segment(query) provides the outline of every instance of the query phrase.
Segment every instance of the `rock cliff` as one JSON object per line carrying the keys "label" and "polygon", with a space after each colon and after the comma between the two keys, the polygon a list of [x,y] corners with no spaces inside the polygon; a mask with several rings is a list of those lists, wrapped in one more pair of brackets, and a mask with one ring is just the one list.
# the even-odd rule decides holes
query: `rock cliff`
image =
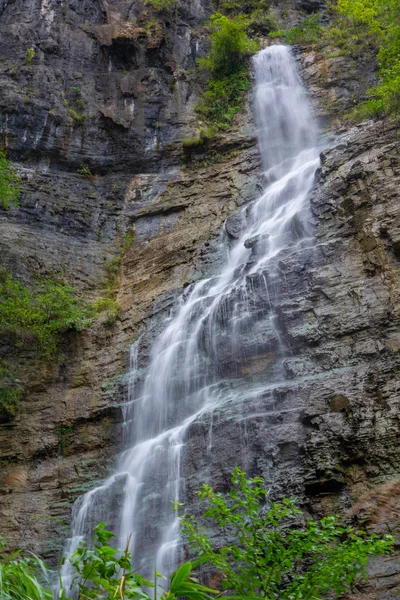
{"label": "rock cliff", "polygon": [[[69,524],[72,502],[109,473],[121,445],[121,405],[126,397],[129,346],[146,330],[142,357],[180,291],[219,262],[217,235],[225,221],[228,234],[234,238],[237,209],[262,191],[262,173],[248,105],[229,132],[187,156],[182,152],[181,139],[196,133],[197,123],[193,109],[198,91],[192,70],[206,42],[201,27],[212,8],[207,1],[189,0],[173,17],[153,12],[136,1],[105,2],[85,0],[0,0],[0,143],[16,163],[23,182],[22,207],[0,214],[1,264],[26,283],[54,276],[72,284],[82,296],[92,299],[102,295],[108,266],[120,256],[125,233],[134,233],[134,240],[120,259],[117,291],[123,312],[111,327],[100,321],[86,332],[65,334],[57,362],[40,362],[22,348],[0,347],[27,390],[15,419],[0,423],[1,533],[14,546],[23,545],[53,558],[65,533],[58,519]],[[271,282],[279,332],[292,353],[285,363],[284,382],[257,398],[245,399],[246,380],[266,379],[273,360],[273,341],[264,316],[265,285],[256,278],[253,283],[254,309],[258,325],[256,342],[249,336],[246,362],[238,365],[227,352],[224,368],[243,390],[243,420],[232,419],[228,406],[213,416],[213,451],[208,453],[210,423],[197,424],[190,432],[184,466],[188,502],[194,502],[193,489],[207,476],[223,489],[234,464],[241,461],[246,443],[246,468],[265,477],[275,495],[296,495],[313,515],[346,510],[372,486],[400,479],[399,421],[400,317],[400,222],[399,218],[400,150],[397,129],[385,122],[368,122],[349,129],[337,116],[363,93],[373,78],[374,58],[366,57],[363,65],[320,56],[306,47],[295,50],[327,137],[311,202],[310,214],[316,241],[299,255],[290,249],[278,259],[279,276]],[[374,563],[369,597],[391,599],[399,596],[400,569],[396,561],[385,559]],[[288,2],[290,18],[296,18],[297,10],[312,10],[322,2]],[[91,170],[90,178],[78,173],[84,166]],[[31,63],[27,58],[27,47],[35,50]]]}

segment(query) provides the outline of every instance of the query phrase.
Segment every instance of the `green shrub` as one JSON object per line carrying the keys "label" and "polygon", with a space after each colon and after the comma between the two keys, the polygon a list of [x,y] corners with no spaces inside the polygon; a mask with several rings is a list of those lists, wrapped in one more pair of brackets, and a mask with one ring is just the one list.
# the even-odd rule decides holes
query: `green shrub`
{"label": "green shrub", "polygon": [[218,2],[215,2],[215,6],[218,11],[231,16],[241,16],[246,18],[246,32],[252,35],[258,35],[262,36],[266,35],[277,28],[276,23],[270,12],[271,4],[270,0],[249,0],[245,1],[231,0],[222,0]]}
{"label": "green shrub", "polygon": [[77,173],[81,175],[86,178],[90,178],[94,176],[93,175],[89,167],[85,165],[77,170]]}
{"label": "green shrub", "polygon": [[211,41],[211,48],[207,57],[198,60],[198,65],[209,73],[209,79],[207,89],[202,95],[196,108],[199,115],[205,118],[206,122],[218,129],[226,129],[230,127],[233,117],[241,108],[245,93],[250,87],[249,67],[248,60],[249,56],[258,50],[258,43],[249,39],[246,33],[247,20],[242,17],[230,18],[218,13],[212,15],[209,25],[212,31],[210,35]]}
{"label": "green shrub", "polygon": [[245,67],[243,70],[221,79],[212,79],[209,81],[208,88],[202,95],[196,107],[198,114],[205,118],[207,122],[214,124],[220,130],[228,129],[231,125],[232,119],[240,110],[242,106],[245,92],[249,90],[251,86],[248,70]]}
{"label": "green shrub", "polygon": [[103,297],[96,300],[92,305],[94,311],[102,317],[104,325],[110,326],[115,323],[115,322],[120,315],[122,310],[120,305],[114,298],[108,297]]}
{"label": "green shrub", "polygon": [[68,106],[68,115],[74,120],[78,122],[82,122],[85,121],[86,117],[86,115],[84,112],[80,112],[74,108],[70,106],[69,108]]}
{"label": "green shrub", "polygon": [[205,139],[201,137],[189,137],[191,138],[186,138],[182,139],[182,147],[188,149],[204,145],[205,141]]}
{"label": "green shrub", "polygon": [[371,100],[365,104],[361,112],[368,113],[369,109],[375,111],[378,106],[380,112],[390,115],[400,116],[400,3],[396,0],[338,0],[337,9],[338,13],[347,20],[348,30],[355,30],[368,35],[374,42],[378,51],[378,60],[380,67],[378,85],[369,91]]}
{"label": "green shrub", "polygon": [[267,12],[261,9],[256,9],[249,14],[246,30],[249,34],[254,35],[263,36],[268,35],[271,31],[275,30],[277,26],[276,22],[272,16]]}
{"label": "green shrub", "polygon": [[[318,522],[309,519],[305,523],[301,511],[296,508],[293,501],[285,499],[278,503],[270,503],[262,478],[247,479],[244,472],[237,467],[233,474],[231,491],[225,495],[214,491],[210,486],[203,485],[198,497],[207,505],[201,517],[201,525],[193,518],[181,518],[182,527],[192,549],[200,562],[213,566],[221,575],[223,589],[230,590],[235,598],[261,598],[285,600],[318,599],[333,591],[337,597],[349,589],[352,583],[365,573],[365,567],[370,556],[391,552],[394,539],[388,535],[381,539],[375,535],[367,535],[341,523],[337,516],[326,516]],[[218,538],[230,541],[224,545],[219,543],[215,549],[203,527],[211,528]]]}
{"label": "green shrub", "polygon": [[[213,523],[217,535],[221,532],[221,539],[231,538],[231,542],[214,548],[208,535],[198,527],[194,518],[180,519],[191,548],[199,555],[198,561],[183,563],[171,577],[170,584],[165,590],[159,583],[159,574],[155,573],[154,582],[147,581],[131,569],[130,536],[123,551],[108,545],[114,534],[105,528],[105,523],[100,523],[95,529],[91,545],[83,540],[75,552],[62,561],[69,564],[73,572],[72,581],[76,600],[124,599],[147,600],[176,600],[182,597],[192,600],[211,600],[216,595],[231,600],[255,600],[260,597],[269,600],[318,600],[333,591],[336,597],[346,591],[357,578],[364,573],[369,556],[391,552],[394,540],[388,534],[381,539],[374,535],[368,536],[340,523],[337,517],[326,517],[317,522],[311,520],[299,525],[300,512],[289,499],[278,503],[268,503],[268,495],[261,478],[247,479],[245,473],[236,468],[233,474],[231,491],[226,495],[214,492],[211,487],[203,485],[199,493],[200,500],[209,506],[203,516],[208,530]],[[9,558],[0,557],[0,598],[7,600],[50,600],[50,571],[37,557],[26,559],[16,553]],[[221,576],[221,586],[232,595],[202,586],[192,575],[194,565],[204,564],[216,568]],[[60,580],[59,600],[71,600]]]}
{"label": "green shrub", "polygon": [[247,23],[246,19],[242,17],[232,18],[231,19],[219,13],[212,15],[209,24],[211,31],[210,37],[211,41],[211,48],[207,57],[197,60],[200,67],[210,72],[214,78],[223,78],[237,73],[242,71],[247,62],[247,58],[258,50],[258,45],[254,40],[250,40],[245,32]]}
{"label": "green shrub", "polygon": [[3,386],[0,382],[0,416],[9,419],[13,418],[16,415],[17,409],[22,398],[24,393],[23,389],[19,387],[11,387]]}
{"label": "green shrub", "polygon": [[4,152],[0,150],[0,207],[6,210],[10,208],[11,205],[19,206],[19,200],[21,193],[20,180],[14,169],[9,165]]}
{"label": "green shrub", "polygon": [[176,3],[176,0],[145,0],[145,4],[146,4],[159,11],[167,11],[173,8]]}
{"label": "green shrub", "polygon": [[26,57],[24,61],[25,66],[26,65],[30,65],[35,55],[35,50],[32,48],[27,48],[26,51]]}
{"label": "green shrub", "polygon": [[217,10],[224,12],[236,14],[249,14],[256,10],[262,10],[265,14],[270,7],[272,3],[268,0],[218,0],[214,3]]}
{"label": "green shrub", "polygon": [[0,332],[30,345],[34,345],[41,356],[48,357],[55,353],[61,333],[72,329],[79,331],[88,325],[91,312],[88,306],[78,300],[74,295],[74,289],[59,283],[51,281],[46,281],[40,284],[33,290],[29,289],[4,270],[0,272]]}
{"label": "green shrub", "polygon": [[[155,574],[155,583],[151,582],[132,571],[130,554],[128,549],[130,538],[128,538],[125,550],[117,550],[107,543],[115,536],[105,528],[105,523],[100,523],[95,529],[91,546],[82,541],[75,553],[62,561],[70,563],[73,570],[73,578],[74,596],[75,600],[99,600],[103,599],[116,600],[153,600],[157,597],[161,600],[176,600],[180,597],[185,597],[189,600],[209,600],[218,592],[201,585],[192,576],[193,565],[189,562],[183,563],[171,577],[169,589],[164,589],[157,581],[159,574]],[[21,552],[16,552],[8,558],[0,555],[0,600],[50,600],[55,597],[51,588],[52,573],[46,565],[35,555],[29,558],[19,556]],[[61,581],[57,596],[61,600],[71,600]],[[154,595],[149,591],[154,588]]]}
{"label": "green shrub", "polygon": [[341,49],[344,54],[354,55],[372,47],[376,51],[380,69],[378,73],[379,83],[368,91],[370,98],[352,111],[349,116],[354,119],[360,119],[368,117],[378,117],[386,115],[400,116],[400,3],[396,0],[338,0],[336,5],[333,25],[328,30],[328,40]]}
{"label": "green shrub", "polygon": [[1,359],[0,364],[0,418],[8,420],[13,418],[16,414],[18,406],[24,394],[24,389],[17,385],[15,379],[9,370],[5,361]]}
{"label": "green shrub", "polygon": [[306,18],[299,24],[287,30],[282,30],[272,31],[269,33],[270,37],[279,37],[284,38],[288,44],[314,44],[320,42],[324,30],[320,25],[320,15],[316,13]]}

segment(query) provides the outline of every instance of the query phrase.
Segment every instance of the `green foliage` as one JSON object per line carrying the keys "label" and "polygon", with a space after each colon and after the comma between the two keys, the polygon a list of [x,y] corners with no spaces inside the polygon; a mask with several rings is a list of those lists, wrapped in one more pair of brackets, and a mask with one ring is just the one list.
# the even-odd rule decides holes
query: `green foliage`
{"label": "green foliage", "polygon": [[0,364],[0,419],[7,420],[12,419],[15,415],[19,404],[24,394],[24,389],[16,384],[15,379],[9,370],[5,361],[1,359]]}
{"label": "green foliage", "polygon": [[10,556],[3,555],[4,547],[4,543],[0,539],[0,596],[1,600],[52,600],[53,596],[52,592],[50,591],[49,572],[42,561],[34,555],[30,557],[20,557],[20,551],[14,553]]}
{"label": "green foliage", "polygon": [[59,448],[61,456],[64,456],[66,448],[68,444],[68,441],[70,437],[74,431],[74,426],[62,425],[64,426],[61,426],[56,429],[56,433],[59,439]]}
{"label": "green foliage", "polygon": [[252,11],[249,15],[246,30],[249,34],[263,36],[267,35],[277,27],[276,21],[274,19],[269,13],[260,8],[259,8]]}
{"label": "green foliage", "polygon": [[243,67],[243,70],[237,73],[220,79],[210,79],[207,90],[203,93],[196,108],[199,115],[205,118],[206,121],[221,130],[228,129],[232,122],[234,115],[238,113],[242,106],[245,92],[249,90],[251,86],[248,69]]}
{"label": "green foliage", "polygon": [[120,305],[114,298],[110,297],[103,297],[96,300],[92,305],[95,313],[102,316],[104,325],[108,327],[114,324],[117,319],[120,315],[122,310]]}
{"label": "green foliage", "polygon": [[277,28],[276,23],[271,14],[271,2],[268,0],[248,0],[244,1],[232,0],[221,0],[215,3],[215,6],[218,11],[231,16],[241,16],[246,18],[246,32],[252,35],[265,35]]}
{"label": "green foliage", "polygon": [[[114,536],[111,532],[105,529],[105,523],[101,523],[95,528],[93,545],[90,549],[83,541],[74,554],[67,559],[73,567],[75,574],[72,585],[78,589],[78,600],[84,600],[103,598],[148,598],[147,594],[141,590],[142,586],[151,586],[150,582],[132,572],[128,544],[124,553],[120,556],[120,552],[106,543]],[[66,592],[62,590],[61,598],[66,600]]]}
{"label": "green foliage", "polygon": [[[198,494],[209,506],[202,516],[208,527],[212,524],[230,543],[214,548],[208,535],[198,528],[193,518],[181,519],[182,525],[192,548],[199,556],[198,561],[183,563],[171,577],[169,589],[158,584],[159,574],[155,573],[154,584],[132,571],[128,537],[125,550],[114,549],[109,543],[114,536],[101,522],[95,529],[90,547],[83,541],[72,555],[62,560],[64,565],[67,561],[73,569],[72,584],[76,600],[126,599],[145,600],[176,600],[183,597],[189,600],[211,600],[215,595],[231,600],[254,600],[260,597],[270,600],[319,600],[331,591],[341,596],[363,572],[370,556],[390,552],[394,540],[388,535],[381,539],[376,536],[367,536],[340,524],[337,517],[329,516],[318,522],[310,520],[299,526],[301,513],[290,500],[268,504],[262,478],[247,479],[244,472],[236,468],[233,474],[231,491],[225,496],[204,485]],[[23,558],[17,552],[9,558],[0,557],[0,598],[6,600],[48,600],[53,597],[49,591],[50,571],[37,557]],[[221,572],[223,589],[232,591],[230,596],[202,585],[192,575],[193,568],[203,562]],[[72,600],[60,581],[59,600]]]}
{"label": "green foliage", "polygon": [[215,129],[212,127],[207,127],[202,129],[201,127],[200,132],[198,137],[194,137],[186,138],[182,139],[182,145],[183,149],[189,151],[193,148],[199,147],[200,146],[204,146],[206,142],[214,137],[215,133]]}
{"label": "green foliage", "polygon": [[108,297],[113,297],[116,279],[119,272],[120,267],[122,259],[124,255],[135,240],[135,235],[134,231],[129,231],[125,233],[125,234],[118,252],[111,260],[109,260],[105,266],[106,272],[105,285],[107,289],[108,293]]}
{"label": "green foliage", "polygon": [[64,331],[73,329],[79,331],[89,324],[90,309],[74,297],[74,289],[57,282],[49,281],[42,282],[33,290],[29,289],[4,270],[0,272],[0,332],[23,342],[33,343],[41,356],[48,357],[55,353],[60,335]]}
{"label": "green foliage", "polygon": [[13,418],[15,415],[20,402],[24,394],[24,390],[20,387],[4,386],[0,383],[0,417],[4,417],[8,419],[6,420]]}
{"label": "green foliage", "polygon": [[259,9],[267,12],[271,5],[271,2],[268,0],[216,0],[215,5],[216,9],[225,13],[242,14],[249,14],[253,11]]}
{"label": "green foliage", "polygon": [[26,51],[26,57],[24,61],[25,66],[26,65],[30,65],[35,55],[35,50],[32,48],[27,48]]}
{"label": "green foliage", "polygon": [[85,165],[83,166],[77,170],[77,173],[81,175],[86,178],[90,178],[94,176],[93,175],[89,167]]}
{"label": "green foliage", "polygon": [[21,193],[21,189],[18,176],[13,168],[9,164],[3,151],[0,150],[0,207],[6,210],[9,209],[12,204],[18,206]]}
{"label": "green foliage", "polygon": [[67,108],[68,114],[73,120],[79,123],[83,122],[88,117],[85,113],[86,103],[82,95],[80,86],[70,86],[66,93],[66,97],[63,102],[64,106]]}
{"label": "green foliage", "polygon": [[[158,586],[157,581],[158,573],[155,574],[155,585],[132,571],[131,564],[131,557],[129,551],[130,538],[129,537],[124,551],[115,549],[107,543],[114,537],[113,533],[105,529],[105,523],[101,523],[95,528],[92,547],[89,547],[83,541],[74,554],[67,559],[75,571],[73,585],[77,591],[77,600],[98,600],[102,598],[115,599],[126,599],[153,600],[153,596],[143,589],[156,587],[154,598],[158,597],[157,590]],[[172,575],[169,590],[163,590],[159,600],[176,600],[176,598],[184,596],[190,600],[211,600],[211,594],[218,593],[201,585],[191,577],[193,565],[187,561]],[[60,600],[68,600],[65,590],[61,590]]]}
{"label": "green foliage", "polygon": [[217,12],[211,18],[209,25],[211,29],[211,48],[207,57],[198,60],[199,67],[209,72],[209,80],[207,89],[202,95],[197,106],[197,111],[199,115],[205,118],[208,123],[218,129],[225,129],[230,127],[234,115],[239,111],[243,102],[244,95],[250,86],[248,59],[250,55],[257,51],[258,43],[249,39],[246,33],[247,21],[242,16],[235,18],[229,18]]}
{"label": "green foliage", "polygon": [[258,477],[247,479],[244,472],[236,468],[232,477],[232,490],[226,495],[214,492],[211,487],[204,485],[199,493],[200,500],[206,502],[208,508],[201,516],[208,527],[212,527],[230,542],[217,548],[213,547],[208,535],[201,530],[193,518],[181,519],[182,527],[192,549],[202,562],[213,565],[221,574],[223,588],[231,590],[236,598],[262,597],[272,600],[290,600],[319,599],[329,592],[344,593],[357,578],[365,573],[365,567],[370,556],[389,552],[394,544],[391,535],[380,539],[376,535],[368,536],[355,531],[352,527],[341,525],[337,516],[328,516],[317,522],[310,520],[300,525],[301,513],[291,500],[284,499],[281,503],[268,503],[268,493],[263,486],[263,480]]}
{"label": "green foliage", "polygon": [[378,60],[380,67],[378,85],[369,90],[370,99],[352,114],[360,117],[367,116],[393,115],[400,116],[400,3],[396,0],[338,0],[336,9],[339,16],[334,31],[342,42],[350,37],[367,40],[376,47]]}
{"label": "green foliage", "polygon": [[298,25],[297,25],[287,30],[272,31],[268,34],[272,37],[281,37],[285,39],[288,44],[314,44],[320,42],[323,31],[323,29],[320,25],[320,15],[316,13],[306,18]]}
{"label": "green foliage", "polygon": [[168,11],[172,9],[176,3],[176,0],[145,0],[145,4],[146,4],[159,11]]}
{"label": "green foliage", "polygon": [[83,122],[86,118],[86,116],[84,112],[80,112],[76,109],[70,106],[68,108],[68,113],[70,117],[74,120],[78,122]]}
{"label": "green foliage", "polygon": [[186,138],[182,139],[182,147],[185,148],[191,148],[200,146],[204,144],[204,139],[200,137],[189,137],[191,138]]}
{"label": "green foliage", "polygon": [[224,78],[242,72],[247,62],[247,58],[258,50],[258,45],[254,40],[250,40],[247,35],[245,30],[246,26],[246,20],[240,16],[236,18],[229,18],[219,13],[212,15],[209,25],[211,29],[210,40],[211,38],[211,48],[207,57],[197,60],[200,67],[209,71],[214,78]]}

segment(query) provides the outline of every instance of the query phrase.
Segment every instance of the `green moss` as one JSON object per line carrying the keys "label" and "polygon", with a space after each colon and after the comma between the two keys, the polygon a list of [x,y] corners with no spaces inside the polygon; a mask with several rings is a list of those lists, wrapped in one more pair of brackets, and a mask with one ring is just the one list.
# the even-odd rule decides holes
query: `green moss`
{"label": "green moss", "polygon": [[20,179],[13,168],[8,162],[5,153],[0,150],[0,207],[5,210],[9,209],[11,205],[18,206],[21,193]]}
{"label": "green moss", "polygon": [[186,138],[182,139],[182,147],[185,148],[191,148],[199,146],[204,144],[204,139],[203,139],[199,137],[189,137],[191,138]]}

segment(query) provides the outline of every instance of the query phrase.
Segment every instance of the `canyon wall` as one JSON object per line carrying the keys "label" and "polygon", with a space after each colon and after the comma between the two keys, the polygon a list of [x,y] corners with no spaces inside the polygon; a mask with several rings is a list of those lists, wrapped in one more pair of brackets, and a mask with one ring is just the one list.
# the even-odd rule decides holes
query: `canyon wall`
{"label": "canyon wall", "polygon": [[[23,184],[22,207],[0,212],[0,264],[28,285],[40,278],[58,278],[74,286],[82,297],[93,300],[103,294],[108,267],[121,256],[115,290],[123,312],[111,326],[100,319],[86,332],[64,334],[57,361],[43,362],[23,348],[9,347],[5,340],[0,347],[26,391],[15,418],[0,422],[0,509],[3,535],[11,546],[25,546],[54,560],[69,523],[73,501],[111,472],[121,444],[121,406],[126,398],[130,344],[145,332],[141,361],[145,366],[149,347],[183,287],[212,271],[220,260],[218,234],[222,227],[235,240],[238,209],[261,194],[264,182],[252,122],[250,99],[230,130],[204,146],[183,151],[181,139],[198,134],[194,108],[200,87],[194,75],[195,59],[208,47],[203,25],[213,6],[202,0],[186,1],[174,16],[155,13],[137,2],[0,0],[0,143],[17,166]],[[373,55],[358,63],[342,57],[327,58],[308,48],[296,47],[295,52],[324,133],[325,146],[309,209],[316,242],[300,256],[290,250],[279,258],[280,277],[271,282],[279,332],[292,351],[285,363],[285,382],[257,398],[245,399],[246,380],[266,380],[274,357],[265,311],[265,285],[254,279],[254,313],[260,325],[255,340],[249,338],[245,362],[238,366],[227,352],[225,369],[243,390],[243,420],[232,419],[227,405],[212,417],[212,453],[209,449],[209,421],[190,430],[184,465],[187,501],[194,504],[194,488],[207,477],[224,490],[235,462],[242,462],[250,473],[263,475],[275,496],[295,495],[312,515],[344,511],[373,486],[399,480],[400,222],[399,218],[400,148],[397,129],[388,122],[368,122],[352,127],[339,118],[373,81],[375,66]],[[398,598],[400,566],[392,558],[374,562],[369,598]],[[322,2],[280,2],[276,8],[294,22],[306,10],[315,10]],[[128,232],[134,241],[120,254]],[[26,60],[28,47],[35,49],[32,62]],[[90,178],[78,173],[84,166],[91,170]]]}

